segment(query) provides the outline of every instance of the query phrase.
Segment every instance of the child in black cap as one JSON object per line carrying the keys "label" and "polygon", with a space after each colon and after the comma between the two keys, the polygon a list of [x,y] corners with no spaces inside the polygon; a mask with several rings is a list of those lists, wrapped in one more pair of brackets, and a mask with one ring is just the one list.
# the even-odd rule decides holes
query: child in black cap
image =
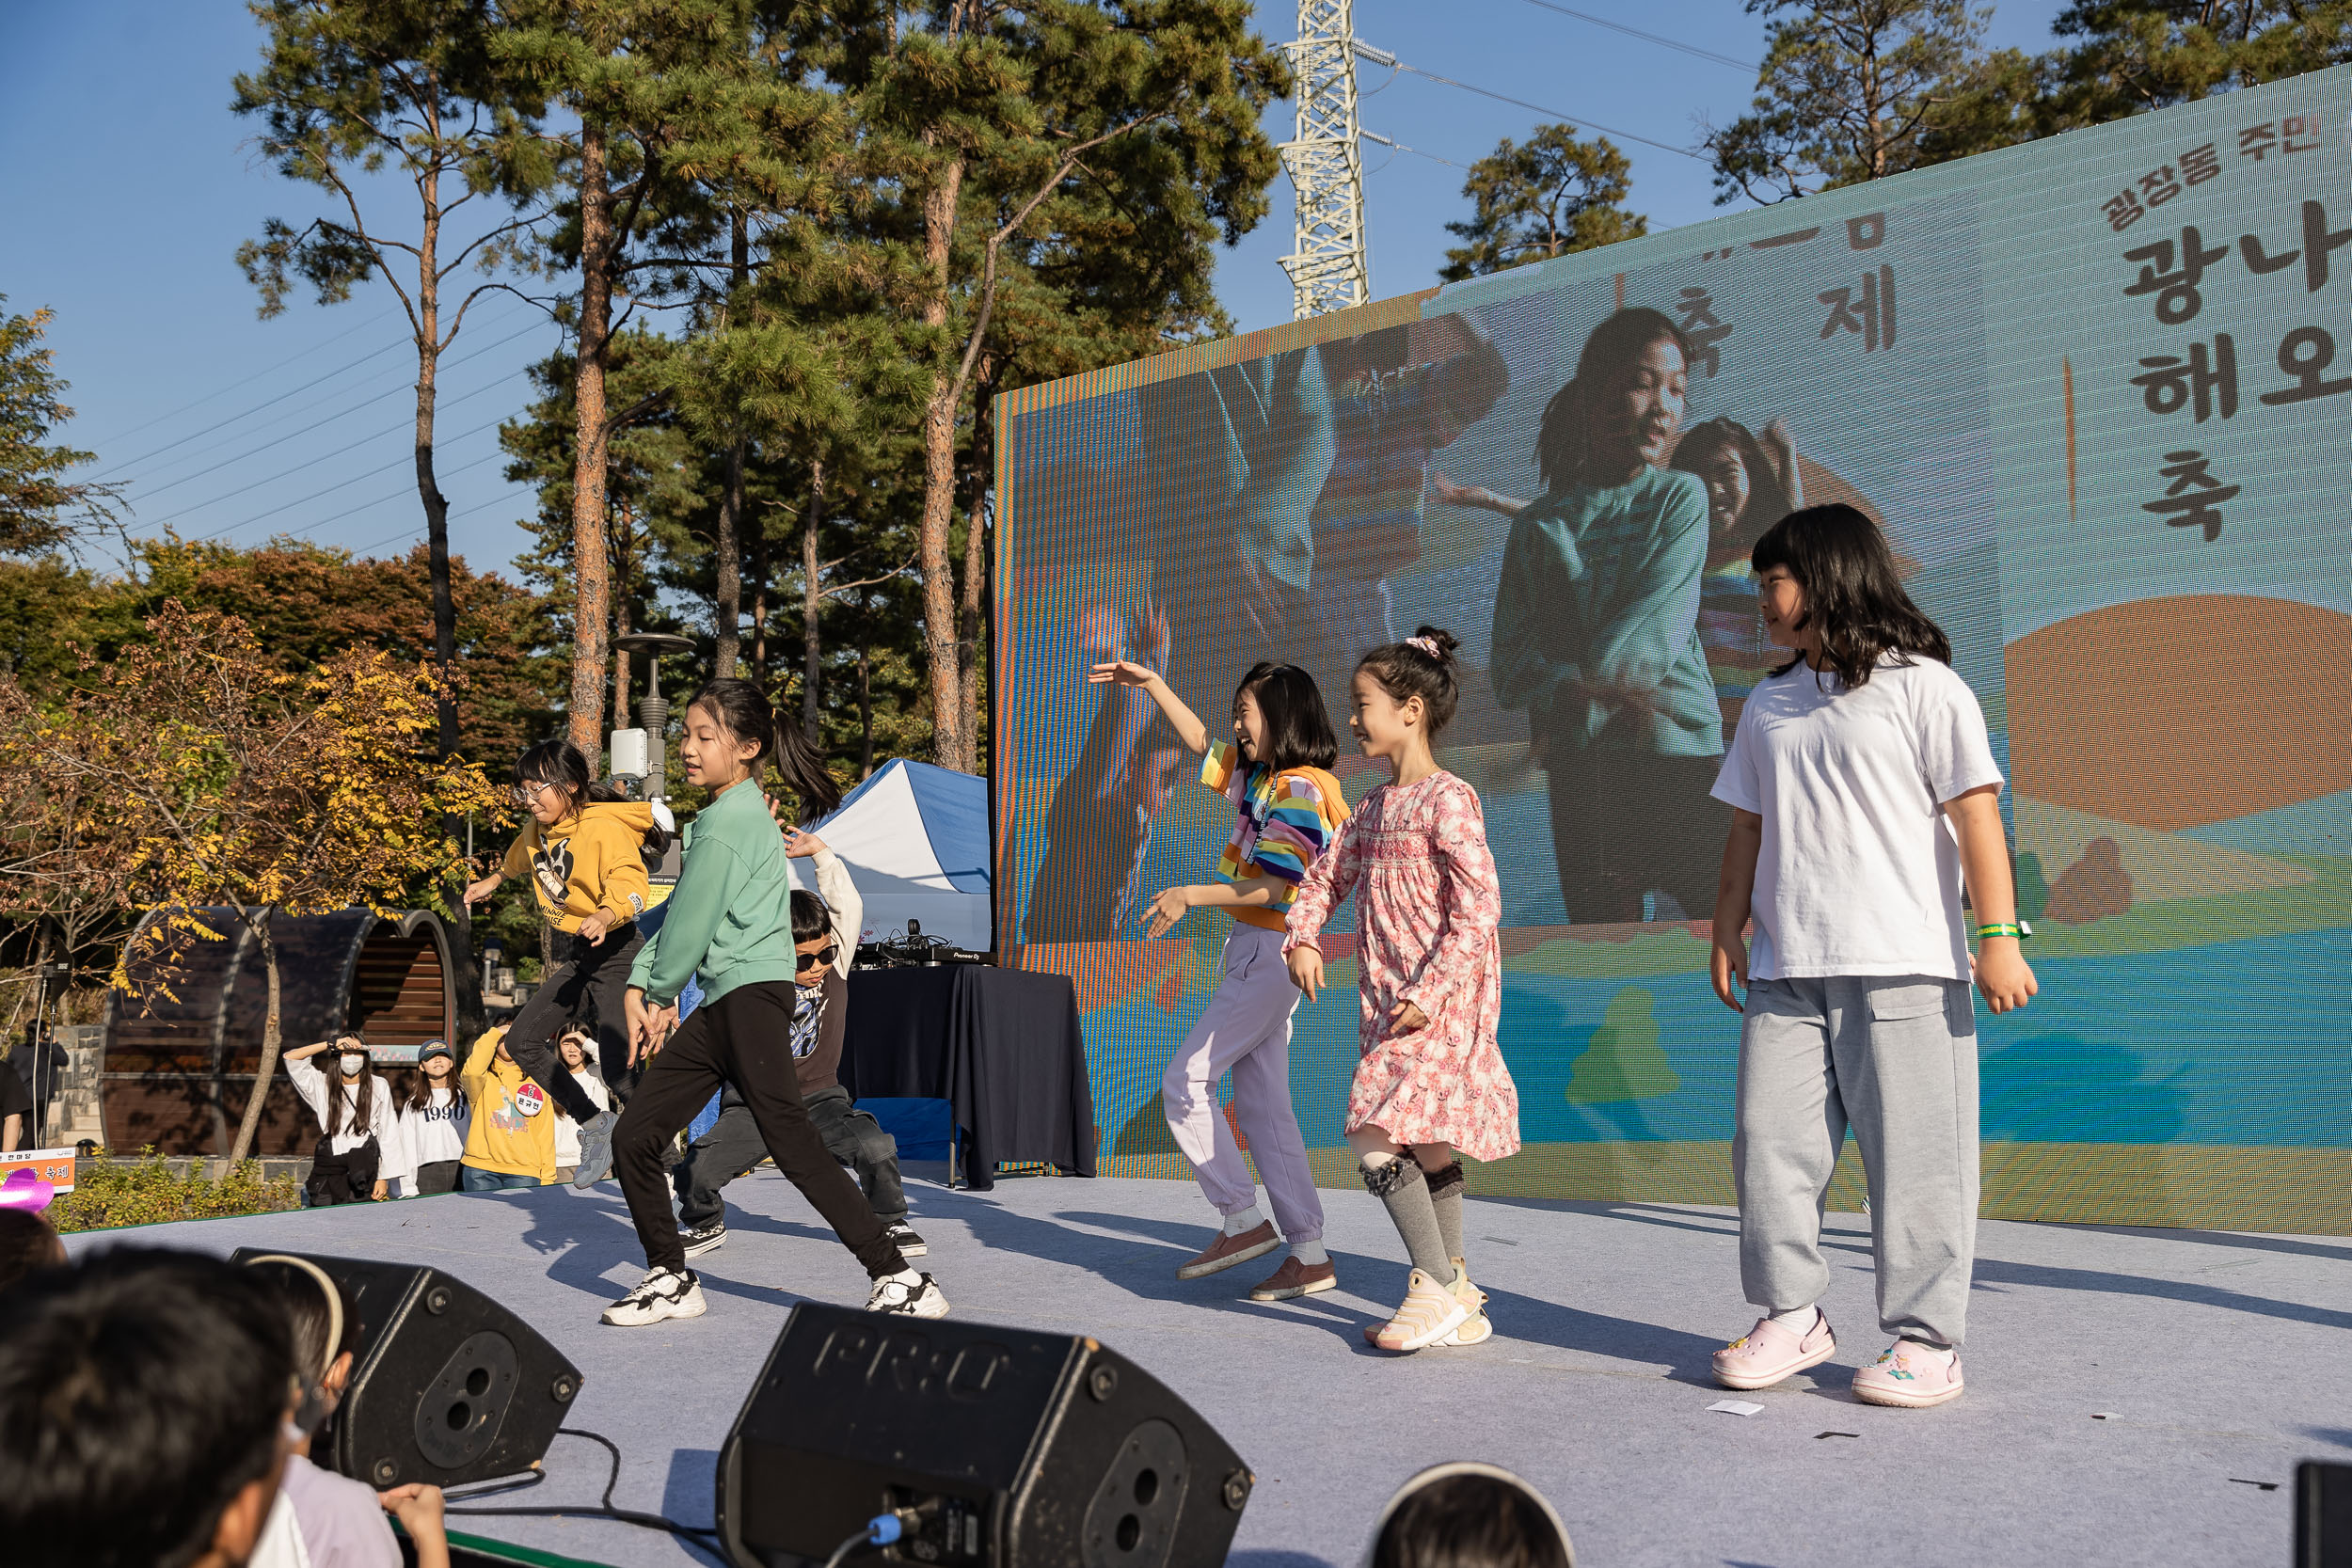
{"label": "child in black cap", "polygon": [[384,1175],[401,1181],[399,1196],[410,1196],[455,1192],[469,1120],[469,1103],[454,1081],[455,1061],[450,1044],[437,1038],[427,1041],[420,1050],[417,1068],[399,1104]]}

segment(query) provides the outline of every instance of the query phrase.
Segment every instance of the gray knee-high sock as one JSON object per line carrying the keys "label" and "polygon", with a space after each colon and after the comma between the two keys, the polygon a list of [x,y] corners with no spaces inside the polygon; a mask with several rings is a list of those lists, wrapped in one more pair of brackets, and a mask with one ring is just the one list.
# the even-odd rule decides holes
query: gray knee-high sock
{"label": "gray knee-high sock", "polygon": [[1425,1173],[1437,1223],[1449,1259],[1464,1258],[1463,1219],[1464,1173],[1457,1159],[1439,1170]]}
{"label": "gray knee-high sock", "polygon": [[1426,1181],[1417,1163],[1411,1157],[1364,1156],[1360,1169],[1368,1191],[1382,1200],[1406,1244],[1412,1264],[1439,1284],[1451,1283],[1454,1277]]}

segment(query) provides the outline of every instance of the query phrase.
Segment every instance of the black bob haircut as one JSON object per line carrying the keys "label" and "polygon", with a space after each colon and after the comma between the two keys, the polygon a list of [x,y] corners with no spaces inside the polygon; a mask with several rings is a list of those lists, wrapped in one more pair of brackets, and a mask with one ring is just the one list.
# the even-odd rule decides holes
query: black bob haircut
{"label": "black bob haircut", "polygon": [[790,895],[789,909],[795,944],[817,940],[833,932],[831,908],[820,895],[807,890],[795,888]]}
{"label": "black bob haircut", "polygon": [[[1907,665],[1915,655],[1949,665],[1952,652],[1946,634],[1909,596],[1900,584],[1893,555],[1879,526],[1852,505],[1834,503],[1799,509],[1775,524],[1759,538],[1751,553],[1751,566],[1759,576],[1774,567],[1787,569],[1804,595],[1800,628],[1819,630],[1822,643],[1822,667],[1854,689],[1866,685],[1883,657]],[[1794,668],[1804,656],[1796,655],[1772,672],[1776,675]]]}
{"label": "black bob haircut", "polygon": [[274,1473],[293,1391],[290,1325],[265,1282],[224,1260],[193,1252],[116,1246],[76,1266],[34,1274],[0,1297],[0,1537],[12,1568],[182,1568],[208,1551],[223,1513],[245,1487]]}
{"label": "black bob haircut", "polygon": [[1337,760],[1338,746],[1323,696],[1310,673],[1295,665],[1262,660],[1246,674],[1236,688],[1232,709],[1237,716],[1245,694],[1255,699],[1264,724],[1263,754],[1250,758],[1274,772],[1301,768],[1329,769]]}

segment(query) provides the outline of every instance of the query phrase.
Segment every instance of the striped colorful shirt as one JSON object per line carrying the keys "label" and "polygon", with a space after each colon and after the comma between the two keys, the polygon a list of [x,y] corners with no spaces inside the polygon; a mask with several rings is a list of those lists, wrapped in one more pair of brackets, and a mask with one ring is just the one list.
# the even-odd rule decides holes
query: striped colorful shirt
{"label": "striped colorful shirt", "polygon": [[1219,879],[1232,884],[1258,876],[1269,880],[1273,902],[1263,908],[1239,908],[1232,911],[1236,921],[1268,929],[1281,931],[1300,883],[1349,815],[1337,778],[1322,768],[1299,768],[1276,772],[1261,765],[1245,763],[1232,742],[1215,742],[1206,752],[1200,776],[1201,785],[1226,795],[1236,806],[1238,821],[1216,870]]}

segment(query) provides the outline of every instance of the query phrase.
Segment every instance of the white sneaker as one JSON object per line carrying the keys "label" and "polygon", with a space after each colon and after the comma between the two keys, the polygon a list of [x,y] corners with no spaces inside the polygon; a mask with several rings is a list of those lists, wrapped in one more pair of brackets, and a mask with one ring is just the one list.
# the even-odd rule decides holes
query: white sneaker
{"label": "white sneaker", "polygon": [[869,1311],[930,1319],[942,1318],[948,1313],[949,1304],[931,1277],[910,1271],[909,1275],[888,1275],[875,1281],[866,1308]]}
{"label": "white sneaker", "polygon": [[694,1271],[674,1272],[664,1267],[650,1269],[636,1288],[608,1307],[600,1316],[604,1323],[620,1326],[644,1326],[668,1319],[698,1317],[707,1311],[707,1304]]}

